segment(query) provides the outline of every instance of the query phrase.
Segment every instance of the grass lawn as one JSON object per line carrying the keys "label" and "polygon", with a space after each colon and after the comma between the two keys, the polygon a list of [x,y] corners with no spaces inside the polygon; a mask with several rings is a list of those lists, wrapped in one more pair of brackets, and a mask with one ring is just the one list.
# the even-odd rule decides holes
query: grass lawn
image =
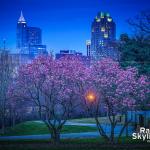
{"label": "grass lawn", "polygon": [[[28,122],[21,123],[17,125],[13,128],[8,128],[6,134],[4,135],[10,135],[8,136],[15,135],[30,135],[45,134],[49,134],[49,133],[48,129],[44,123],[40,122],[30,121],[26,121]],[[97,131],[97,128],[95,127],[91,127],[83,126],[65,125],[62,130],[62,133],[71,133],[88,132]]]}
{"label": "grass lawn", "polygon": [[[10,140],[4,141],[0,141],[0,150],[149,150],[150,148],[150,143],[145,143],[141,141],[134,140],[133,141],[131,137],[127,138],[123,137],[119,144],[115,144],[111,145],[105,142],[104,139],[100,138],[86,139],[62,139],[60,144],[53,144],[50,139],[48,140],[18,140],[8,141]],[[7,133],[4,135],[29,135],[44,134],[48,134],[49,132],[45,124],[41,122],[33,121],[26,121],[28,122],[21,123],[17,125],[13,128],[9,128],[7,129]],[[71,126],[67,125],[63,127],[62,133],[71,133],[84,132],[97,131],[97,127],[77,126]],[[70,120],[74,122],[85,123],[95,123],[95,122],[93,118],[84,118],[82,119],[76,119]],[[106,121],[106,118],[99,118],[105,121]]]}
{"label": "grass lawn", "polygon": [[149,150],[150,146],[150,144],[148,143],[143,143],[138,141],[134,141],[130,139],[132,138],[126,139],[125,137],[124,142],[124,143],[109,145],[111,144],[104,143],[104,140],[100,138],[94,138],[92,139],[70,139],[61,140],[61,143],[56,145],[56,144],[51,143],[51,141],[49,140],[30,140],[8,141],[0,141],[0,150]]}

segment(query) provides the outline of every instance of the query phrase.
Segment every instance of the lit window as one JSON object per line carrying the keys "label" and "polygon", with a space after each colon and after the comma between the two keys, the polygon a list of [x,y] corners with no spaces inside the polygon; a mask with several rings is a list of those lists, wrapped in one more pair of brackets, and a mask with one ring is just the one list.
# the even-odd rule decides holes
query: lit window
{"label": "lit window", "polygon": [[97,17],[96,22],[100,22],[100,19],[98,18]]}
{"label": "lit window", "polygon": [[104,38],[108,38],[108,34],[106,33],[104,33]]}
{"label": "lit window", "polygon": [[105,27],[102,27],[101,30],[103,32],[105,32]]}
{"label": "lit window", "polygon": [[99,45],[103,46],[104,45],[103,40],[100,40],[99,43]]}
{"label": "lit window", "polygon": [[112,22],[112,18],[107,18],[108,23],[109,22]]}

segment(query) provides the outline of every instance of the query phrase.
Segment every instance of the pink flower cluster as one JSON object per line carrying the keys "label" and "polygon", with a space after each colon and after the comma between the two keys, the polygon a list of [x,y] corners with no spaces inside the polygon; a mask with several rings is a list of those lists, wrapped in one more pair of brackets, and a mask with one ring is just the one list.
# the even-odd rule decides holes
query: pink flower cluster
{"label": "pink flower cluster", "polygon": [[[102,103],[106,109],[111,108],[113,112],[119,112],[123,110],[131,109],[140,104],[148,98],[149,92],[149,86],[150,86],[148,78],[144,76],[139,77],[138,72],[136,68],[132,68],[122,69],[119,65],[119,63],[107,58],[102,60],[95,63],[89,67],[86,67],[79,58],[67,56],[58,60],[55,60],[50,57],[41,56],[29,63],[21,67],[18,72],[18,76],[14,85],[10,89],[10,94],[14,94],[14,90],[16,92],[15,94],[32,100],[37,98],[39,93],[42,100],[48,99],[54,103],[67,104],[72,97],[76,101],[83,101],[85,93],[90,89],[94,90],[97,94],[97,102]],[[48,106],[48,103],[42,103]]]}

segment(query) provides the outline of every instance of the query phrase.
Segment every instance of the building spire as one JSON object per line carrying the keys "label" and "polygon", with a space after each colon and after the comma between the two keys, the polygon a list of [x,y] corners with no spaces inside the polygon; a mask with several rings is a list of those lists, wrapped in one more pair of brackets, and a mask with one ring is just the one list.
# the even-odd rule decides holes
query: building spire
{"label": "building spire", "polygon": [[25,19],[23,15],[22,10],[21,13],[20,17],[18,21],[18,23],[26,23]]}

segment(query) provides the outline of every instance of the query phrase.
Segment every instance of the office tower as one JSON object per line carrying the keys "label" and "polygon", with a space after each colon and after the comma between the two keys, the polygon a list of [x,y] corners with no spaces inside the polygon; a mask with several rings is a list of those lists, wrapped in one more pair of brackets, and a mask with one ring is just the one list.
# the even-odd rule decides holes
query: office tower
{"label": "office tower", "polygon": [[46,45],[43,45],[42,42],[42,33],[41,29],[37,27],[33,27],[27,26],[27,24],[25,20],[22,11],[21,14],[17,24],[17,49],[22,56],[29,55],[29,57],[33,59],[34,58],[39,55],[44,55],[42,54],[46,55],[45,54],[47,55],[48,53],[46,49]]}
{"label": "office tower", "polygon": [[40,28],[34,27],[27,27],[27,37],[28,45],[38,45],[42,43],[42,33],[40,32],[42,32]]}
{"label": "office tower", "polygon": [[86,40],[86,44],[87,52],[87,56],[91,56],[91,40]]}
{"label": "office tower", "polygon": [[28,44],[29,54],[31,58],[34,58],[39,55],[47,54],[46,47],[46,45],[42,45],[42,32],[40,28],[34,27],[27,27],[27,38]]}
{"label": "office tower", "polygon": [[27,25],[24,17],[22,11],[21,14],[17,23],[17,42],[16,46],[17,50],[21,53],[25,53],[25,52],[27,48]]}
{"label": "office tower", "polygon": [[[102,58],[105,57],[112,57],[112,53],[115,53],[112,42],[113,43],[114,43],[116,39],[116,25],[109,13],[99,12],[92,23],[91,40],[91,54],[92,58],[97,60]],[[114,55],[115,57],[117,56],[115,55]],[[110,52],[111,51],[113,52]]]}

